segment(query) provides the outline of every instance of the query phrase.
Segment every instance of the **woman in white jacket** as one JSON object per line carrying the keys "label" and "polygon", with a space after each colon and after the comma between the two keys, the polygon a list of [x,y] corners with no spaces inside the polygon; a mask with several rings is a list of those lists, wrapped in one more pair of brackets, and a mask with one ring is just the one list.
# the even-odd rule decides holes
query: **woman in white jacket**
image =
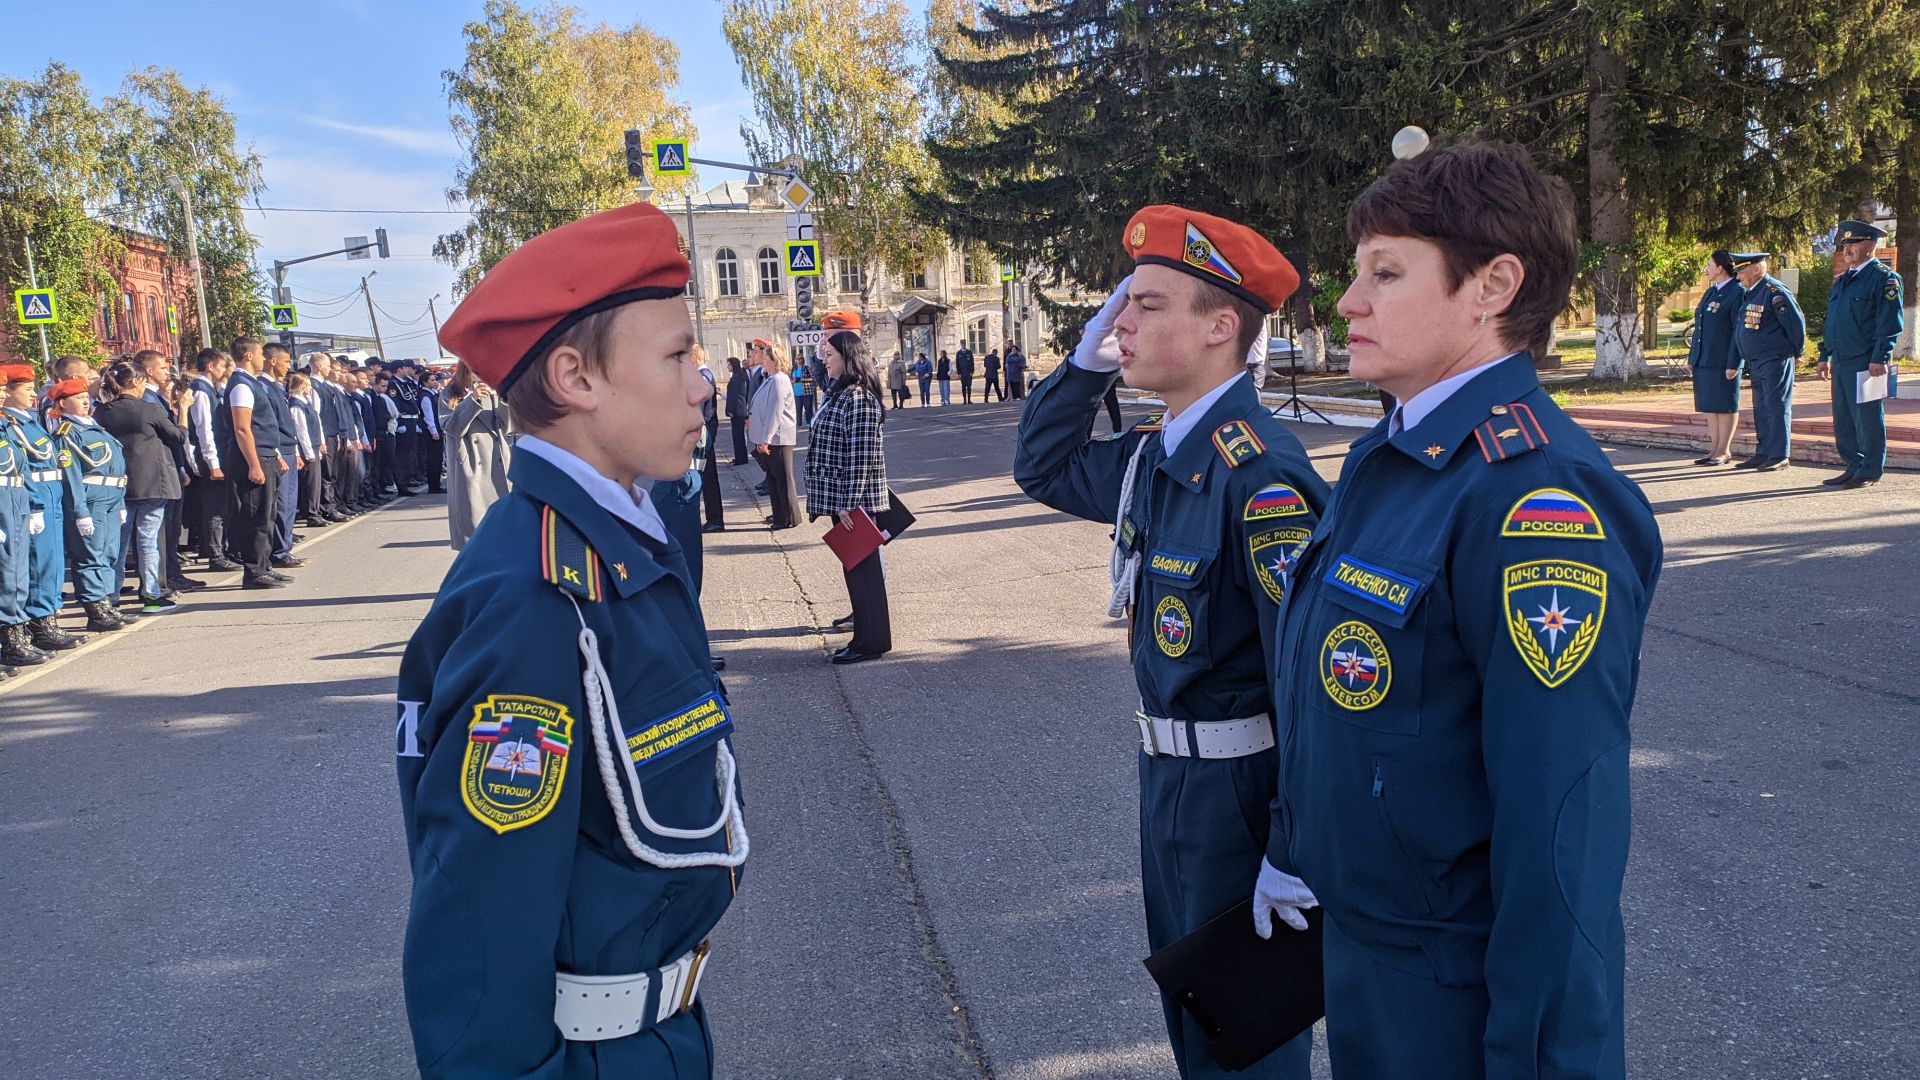
{"label": "woman in white jacket", "polygon": [[749,359],[760,366],[765,376],[754,396],[749,412],[748,435],[755,459],[767,473],[767,492],[771,506],[770,524],[775,531],[799,525],[801,510],[795,488],[793,456],[798,430],[795,395],[790,377],[782,370],[785,366],[780,347],[767,339],[755,339],[749,346]]}

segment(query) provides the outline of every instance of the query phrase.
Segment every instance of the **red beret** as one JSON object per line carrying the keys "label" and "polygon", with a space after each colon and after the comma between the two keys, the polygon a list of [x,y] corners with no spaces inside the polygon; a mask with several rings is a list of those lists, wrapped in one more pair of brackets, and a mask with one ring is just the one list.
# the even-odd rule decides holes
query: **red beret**
{"label": "red beret", "polygon": [[828,330],[845,330],[860,331],[863,326],[862,320],[858,312],[848,311],[835,311],[825,313],[821,318],[822,328]]}
{"label": "red beret", "polygon": [[25,364],[11,364],[9,365],[0,365],[0,384],[11,385],[18,383],[32,383],[37,380],[31,365]]}
{"label": "red beret", "polygon": [[57,402],[75,395],[87,394],[88,386],[85,380],[77,378],[69,378],[52,385],[48,392],[48,399]]}
{"label": "red beret", "polygon": [[592,314],[634,302],[676,297],[684,293],[690,266],[678,248],[678,235],[670,217],[649,203],[638,203],[595,214],[532,238],[495,265],[469,293],[442,328],[439,340],[449,353],[462,359],[477,376],[503,393],[570,328]]}
{"label": "red beret", "polygon": [[1219,217],[1171,205],[1156,205],[1141,209],[1129,220],[1122,244],[1138,263],[1162,265],[1182,271],[1219,287],[1269,314],[1278,309],[1297,289],[1301,280],[1295,268],[1271,243],[1251,229]]}

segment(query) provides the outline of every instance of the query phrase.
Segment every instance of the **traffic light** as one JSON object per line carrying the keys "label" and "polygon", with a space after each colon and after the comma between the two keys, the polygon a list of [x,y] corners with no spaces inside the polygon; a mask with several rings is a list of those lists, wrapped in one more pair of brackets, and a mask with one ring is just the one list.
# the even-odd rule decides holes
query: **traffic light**
{"label": "traffic light", "polygon": [[805,277],[795,278],[795,291],[797,315],[802,320],[811,322],[813,315],[813,305],[812,284],[810,279]]}
{"label": "traffic light", "polygon": [[644,177],[648,153],[640,131],[632,129],[625,131],[625,149],[627,173],[630,178],[639,179]]}
{"label": "traffic light", "polygon": [[390,257],[390,251],[387,232],[384,228],[377,228],[375,236],[375,241],[379,257],[384,260]]}

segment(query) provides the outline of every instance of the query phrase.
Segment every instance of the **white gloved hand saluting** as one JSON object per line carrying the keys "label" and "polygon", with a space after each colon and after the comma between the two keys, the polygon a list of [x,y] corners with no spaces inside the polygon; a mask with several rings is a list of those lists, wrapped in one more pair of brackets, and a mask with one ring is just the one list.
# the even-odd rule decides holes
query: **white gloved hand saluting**
{"label": "white gloved hand saluting", "polygon": [[94,535],[95,530],[94,520],[90,517],[82,517],[75,520],[75,528],[79,535],[83,537],[90,537]]}
{"label": "white gloved hand saluting", "polygon": [[45,518],[44,511],[34,511],[29,514],[28,531],[30,536],[40,535],[45,529]]}
{"label": "white gloved hand saluting", "polygon": [[1258,336],[1252,345],[1246,358],[1246,363],[1252,380],[1257,389],[1263,389],[1268,375],[1268,351],[1270,339],[1267,320],[1262,319]]}
{"label": "white gloved hand saluting", "polygon": [[1281,921],[1295,930],[1304,931],[1309,927],[1303,911],[1318,906],[1318,901],[1302,880],[1277,870],[1263,857],[1255,888],[1253,902],[1253,918],[1256,934],[1263,939],[1270,939],[1272,932],[1272,917],[1277,914]]}
{"label": "white gloved hand saluting", "polygon": [[1112,294],[1088,323],[1070,359],[1075,366],[1094,372],[1112,372],[1120,370],[1120,352],[1114,325],[1127,300],[1127,292],[1131,279],[1129,274],[1115,288]]}

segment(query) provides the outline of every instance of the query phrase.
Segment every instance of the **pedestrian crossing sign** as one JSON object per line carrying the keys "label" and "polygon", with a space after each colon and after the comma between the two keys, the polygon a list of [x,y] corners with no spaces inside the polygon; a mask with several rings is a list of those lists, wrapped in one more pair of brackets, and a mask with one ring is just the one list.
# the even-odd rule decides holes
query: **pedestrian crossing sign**
{"label": "pedestrian crossing sign", "polygon": [[1015,266],[1010,262],[1000,264],[1000,281],[1004,283],[1014,281],[1016,276]]}
{"label": "pedestrian crossing sign", "polygon": [[49,289],[20,289],[13,294],[19,323],[28,326],[52,324],[58,321],[57,302],[53,291]]}
{"label": "pedestrian crossing sign", "polygon": [[178,335],[179,331],[179,327],[177,313],[177,309],[170,305],[167,309],[167,319],[168,333],[171,335]]}
{"label": "pedestrian crossing sign", "polygon": [[815,240],[794,240],[786,242],[786,253],[787,273],[794,277],[817,276],[821,275],[819,251],[819,242]]}
{"label": "pedestrian crossing sign", "polygon": [[298,327],[297,310],[294,305],[272,305],[271,310],[271,321],[274,328],[278,330],[292,330]]}
{"label": "pedestrian crossing sign", "polygon": [[652,152],[656,175],[665,176],[688,175],[691,171],[688,150],[688,143],[684,141],[657,141],[652,144]]}

